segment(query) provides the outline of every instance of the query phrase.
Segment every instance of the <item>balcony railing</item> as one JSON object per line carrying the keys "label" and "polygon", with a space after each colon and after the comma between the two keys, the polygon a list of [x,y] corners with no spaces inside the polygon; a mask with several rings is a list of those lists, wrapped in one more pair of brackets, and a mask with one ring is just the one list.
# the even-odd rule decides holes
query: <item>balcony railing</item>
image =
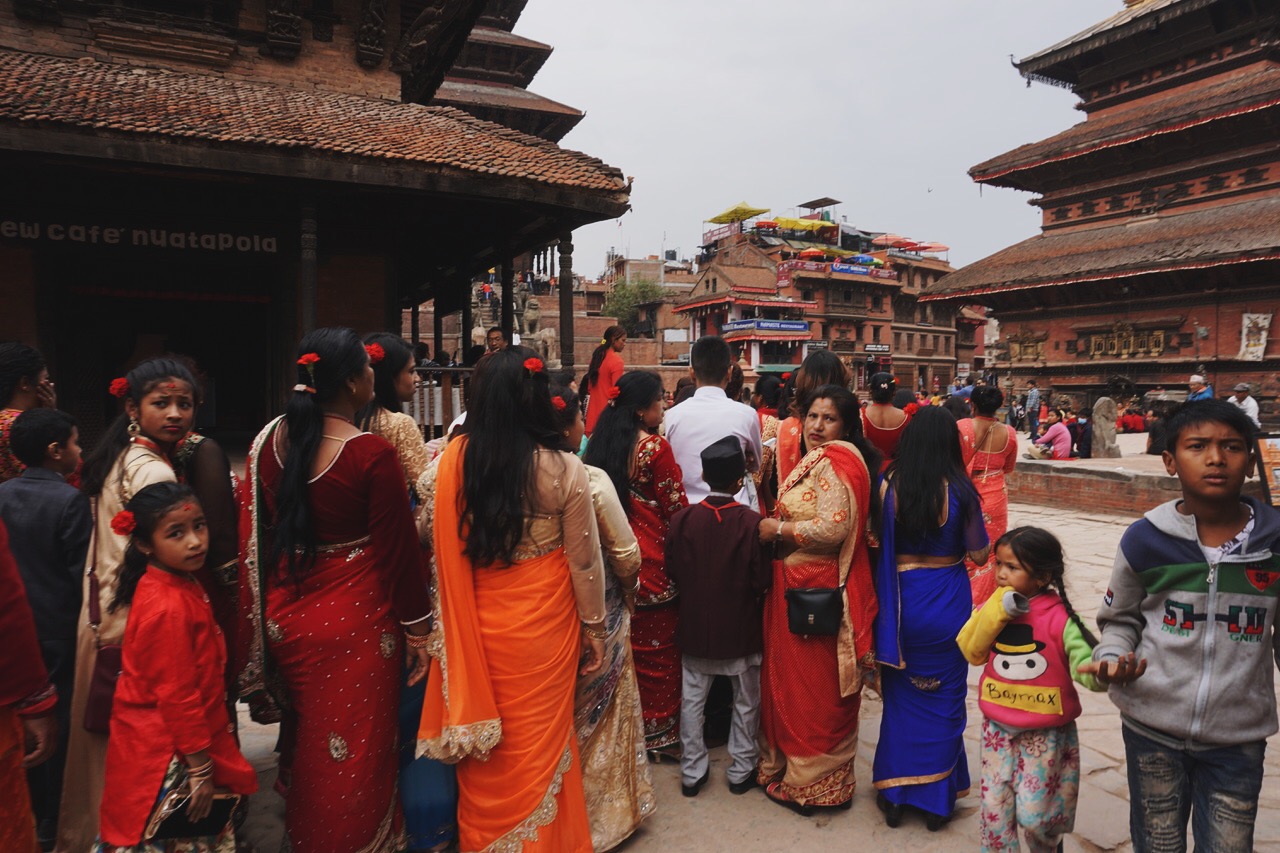
{"label": "balcony railing", "polygon": [[469,398],[473,369],[465,368],[421,367],[416,370],[418,376],[413,399],[408,405],[408,412],[416,421],[426,440],[445,437],[449,424],[465,411]]}

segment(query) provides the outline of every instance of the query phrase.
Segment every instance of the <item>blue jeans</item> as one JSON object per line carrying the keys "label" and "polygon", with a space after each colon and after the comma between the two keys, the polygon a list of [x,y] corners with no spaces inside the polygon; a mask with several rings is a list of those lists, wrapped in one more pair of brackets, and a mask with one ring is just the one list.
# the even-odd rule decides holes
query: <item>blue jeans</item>
{"label": "blue jeans", "polygon": [[1170,749],[1124,726],[1123,730],[1130,794],[1130,822],[1134,853],[1186,853],[1186,826],[1190,816],[1195,849],[1217,853],[1248,853],[1253,850],[1253,838],[1266,744],[1265,740],[1224,747]]}

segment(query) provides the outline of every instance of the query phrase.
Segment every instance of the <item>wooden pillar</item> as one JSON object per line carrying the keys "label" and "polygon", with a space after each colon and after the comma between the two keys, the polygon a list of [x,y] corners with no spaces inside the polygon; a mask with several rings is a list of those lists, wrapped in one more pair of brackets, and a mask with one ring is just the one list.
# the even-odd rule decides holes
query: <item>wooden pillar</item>
{"label": "wooden pillar", "polygon": [[421,341],[420,328],[420,306],[415,297],[415,301],[411,309],[411,332],[410,330],[411,343],[416,346]]}
{"label": "wooden pillar", "polygon": [[514,341],[514,258],[506,258],[501,266],[501,312],[500,327],[509,344]]}
{"label": "wooden pillar", "polygon": [[572,256],[573,248],[571,232],[567,231],[561,235],[558,250],[560,258],[559,293],[559,308],[560,318],[559,329],[561,349],[561,361],[564,368],[574,368],[574,346],[575,340],[574,327]]}
{"label": "wooden pillar", "polygon": [[317,211],[314,203],[306,202],[301,209],[299,275],[299,316],[302,336],[316,328],[318,295],[317,272]]}
{"label": "wooden pillar", "polygon": [[437,298],[432,301],[433,313],[433,346],[432,348],[433,356],[438,364],[447,364],[447,362],[440,362],[440,355],[444,347],[443,340],[443,322],[444,316],[439,303],[439,299]]}
{"label": "wooden pillar", "polygon": [[461,332],[457,357],[460,365],[463,361],[471,345],[471,337],[473,324],[472,285],[469,280],[466,284],[467,291],[463,303],[461,315]]}

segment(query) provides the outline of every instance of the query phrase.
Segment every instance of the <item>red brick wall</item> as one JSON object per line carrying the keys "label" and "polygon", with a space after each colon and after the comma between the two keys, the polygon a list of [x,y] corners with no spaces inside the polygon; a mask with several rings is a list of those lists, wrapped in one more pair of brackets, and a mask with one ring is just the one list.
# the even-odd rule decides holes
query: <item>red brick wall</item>
{"label": "red brick wall", "polygon": [[[1185,387],[1187,376],[1203,363],[1209,381],[1221,397],[1237,382],[1253,383],[1256,397],[1266,406],[1280,395],[1280,385],[1275,368],[1280,358],[1280,291],[1223,296],[1221,302],[1214,304],[1209,296],[1187,297],[1152,306],[1149,300],[1135,301],[1119,316],[1114,305],[1101,312],[1077,307],[1044,309],[1033,312],[1002,311],[999,315],[1002,339],[1025,330],[1046,334],[1043,361],[1017,361],[1001,365],[1001,373],[1013,372],[1020,390],[1028,378],[1037,378],[1043,390],[1090,388],[1101,391],[1109,374],[1124,374],[1136,382],[1143,391],[1159,383],[1171,389]],[[1190,344],[1167,350],[1157,358],[1096,359],[1068,352],[1067,342],[1078,338],[1081,325],[1101,325],[1122,319],[1129,323],[1181,316],[1182,322],[1166,335],[1190,334]],[[1240,349],[1242,314],[1248,312],[1274,315],[1263,362],[1235,361]],[[1197,325],[1208,330],[1206,338],[1195,338]]]}
{"label": "red brick wall", "polygon": [[[62,24],[56,26],[16,18],[11,2],[0,3],[0,46],[29,52],[76,58],[89,57],[105,62],[188,71],[218,78],[267,82],[300,88],[334,91],[399,102],[401,77],[388,69],[388,59],[371,71],[360,66],[355,59],[355,29],[360,21],[359,0],[335,0],[334,6],[343,23],[335,24],[332,42],[314,41],[310,22],[304,20],[301,51],[295,59],[280,59],[263,55],[256,44],[239,43],[229,65],[224,67],[128,52],[107,50],[96,41],[88,16],[64,14]],[[264,30],[265,0],[245,0],[238,24],[243,32],[260,33]],[[397,37],[397,15],[389,14],[388,58]]]}
{"label": "red brick wall", "polygon": [[[1053,463],[1020,459],[1013,473],[1007,475],[1009,498],[1013,502],[1078,510],[1082,512],[1116,514],[1137,518],[1158,504],[1182,496],[1177,477],[1083,467],[1072,470],[1069,463]],[[1260,496],[1260,485],[1256,479],[1246,483],[1245,493]]]}

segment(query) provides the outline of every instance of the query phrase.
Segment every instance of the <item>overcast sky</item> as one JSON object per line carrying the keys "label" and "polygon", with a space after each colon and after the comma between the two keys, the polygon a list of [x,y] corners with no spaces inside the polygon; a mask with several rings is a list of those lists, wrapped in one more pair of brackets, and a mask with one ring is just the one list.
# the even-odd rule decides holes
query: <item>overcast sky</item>
{"label": "overcast sky", "polygon": [[963,266],[1038,232],[1040,211],[1027,205],[1028,193],[978,186],[966,175],[969,167],[1020,145],[1047,137],[1083,119],[1069,90],[1035,83],[1030,88],[1010,64],[1122,10],[1122,0],[734,0],[530,0],[515,31],[556,48],[530,89],[587,112],[584,120],[561,144],[601,158],[635,179],[631,211],[620,220],[594,224],[575,233],[575,269],[595,277],[611,245],[635,258],[658,253],[664,245],[688,258],[697,251],[705,219],[742,200],[787,216],[802,202],[827,195],[843,201],[835,212],[859,227],[948,244],[953,265]]}

